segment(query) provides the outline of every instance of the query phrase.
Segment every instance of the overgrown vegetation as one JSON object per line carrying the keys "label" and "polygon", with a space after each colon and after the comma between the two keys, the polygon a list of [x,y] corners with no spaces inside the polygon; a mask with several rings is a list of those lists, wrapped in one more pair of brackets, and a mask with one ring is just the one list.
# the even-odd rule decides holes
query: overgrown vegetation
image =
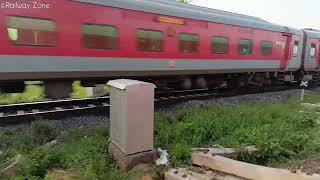
{"label": "overgrown vegetation", "polygon": [[0,95],[0,105],[3,104],[11,104],[23,102],[32,102],[39,101],[43,99],[44,99],[44,92],[43,88],[37,85],[32,84],[28,84],[26,87],[25,92],[23,93],[15,93]]}
{"label": "overgrown vegetation", "polygon": [[82,99],[87,97],[87,95],[85,87],[82,87],[80,81],[77,81],[73,83],[73,92],[71,96],[73,97],[71,98],[77,98]]}
{"label": "overgrown vegetation", "polygon": [[111,156],[106,152],[106,146],[109,134],[108,131],[108,127],[94,128],[88,129],[82,128],[68,131],[61,135],[59,139],[59,145],[47,151],[46,151],[38,147],[44,143],[52,139],[52,137],[57,135],[53,125],[47,122],[39,121],[41,122],[34,122],[27,131],[19,133],[11,131],[1,132],[0,137],[1,144],[0,149],[5,151],[0,156],[0,162],[4,162],[16,154],[22,154],[24,159],[22,163],[19,165],[18,170],[12,179],[48,179],[50,176],[50,171],[57,169],[63,169],[70,170],[74,176],[84,180],[101,179],[116,180],[129,178],[132,179],[138,179],[139,175],[134,173],[125,174],[118,170]]}
{"label": "overgrown vegetation", "polygon": [[[319,126],[316,122],[317,118],[314,111],[299,112],[301,108],[297,98],[293,98],[283,103],[243,103],[231,106],[212,105],[195,109],[187,109],[180,111],[174,118],[162,113],[156,114],[155,133],[155,146],[169,151],[172,167],[191,165],[190,156],[192,147],[209,147],[217,144],[227,147],[242,148],[249,145],[256,145],[258,152],[250,157],[243,153],[238,159],[263,165],[278,166],[288,162],[293,162],[296,158],[320,154],[320,145],[315,142],[320,140]],[[39,121],[31,124],[25,132],[7,131],[0,132],[0,163],[4,162],[18,154],[22,154],[25,162],[21,163],[16,174],[12,179],[50,179],[54,170],[64,170],[72,175],[76,179],[136,179],[140,178],[140,173],[123,173],[118,170],[112,158],[106,151],[106,146],[109,134],[109,127],[87,128],[74,129],[59,134],[52,124],[44,121]],[[59,137],[59,144],[46,152],[38,147],[56,137]],[[319,95],[306,96],[306,101],[320,100]]]}
{"label": "overgrown vegetation", "polygon": [[301,113],[299,104],[297,100],[292,99],[282,104],[268,104],[246,103],[235,105],[230,107],[220,106],[214,106],[204,107],[197,109],[184,110],[178,113],[176,117],[172,118],[162,114],[158,114],[156,122],[156,146],[169,149],[171,153],[172,163],[173,166],[188,165],[190,152],[185,147],[209,147],[218,144],[227,147],[243,148],[250,145],[257,145],[258,153],[251,157],[243,156],[238,158],[243,160],[263,165],[275,166],[298,157],[299,156],[305,156],[318,153],[320,149],[320,145],[314,142],[319,138],[316,134],[319,129],[316,123],[316,115],[312,112],[307,112]]}

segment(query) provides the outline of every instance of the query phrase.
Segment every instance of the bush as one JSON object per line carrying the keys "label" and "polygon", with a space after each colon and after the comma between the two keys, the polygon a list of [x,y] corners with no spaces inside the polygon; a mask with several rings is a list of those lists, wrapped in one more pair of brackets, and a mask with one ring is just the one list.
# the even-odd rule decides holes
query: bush
{"label": "bush", "polygon": [[34,149],[33,151],[26,155],[25,156],[23,162],[19,165],[19,169],[17,173],[19,176],[28,177],[28,179],[43,179],[49,170],[53,168],[64,168],[65,166],[65,160],[66,158],[63,152],[55,151],[44,152],[43,150],[38,149]]}

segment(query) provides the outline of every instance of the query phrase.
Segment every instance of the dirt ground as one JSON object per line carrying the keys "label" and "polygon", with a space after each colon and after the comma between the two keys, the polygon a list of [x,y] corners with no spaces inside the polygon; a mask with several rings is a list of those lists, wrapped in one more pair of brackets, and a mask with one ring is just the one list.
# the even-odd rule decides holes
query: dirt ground
{"label": "dirt ground", "polygon": [[79,176],[78,176],[70,171],[64,170],[59,170],[57,169],[50,172],[48,176],[53,180],[68,180],[79,179]]}
{"label": "dirt ground", "polygon": [[307,158],[303,160],[296,166],[291,169],[292,171],[296,171],[301,170],[303,172],[307,173],[308,175],[319,174],[320,174],[320,156],[316,157],[313,157]]}

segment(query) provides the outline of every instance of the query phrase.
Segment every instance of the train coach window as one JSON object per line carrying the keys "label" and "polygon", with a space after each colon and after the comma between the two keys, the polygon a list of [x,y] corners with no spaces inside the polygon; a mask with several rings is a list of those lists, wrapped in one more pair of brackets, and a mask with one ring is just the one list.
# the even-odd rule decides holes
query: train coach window
{"label": "train coach window", "polygon": [[195,53],[199,51],[199,43],[200,39],[199,35],[187,34],[181,33],[179,36],[179,50],[180,52],[189,53]]}
{"label": "train coach window", "polygon": [[298,55],[299,51],[299,41],[294,41],[293,53],[293,57],[294,56]]}
{"label": "train coach window", "polygon": [[316,51],[316,45],[317,44],[313,43],[311,45],[310,53],[310,57],[313,58],[315,57]]}
{"label": "train coach window", "polygon": [[117,49],[118,47],[118,33],[116,28],[112,26],[108,25],[87,24],[83,24],[82,27],[84,42],[85,47],[91,49]]}
{"label": "train coach window", "polygon": [[270,41],[261,41],[261,54],[265,56],[273,55],[272,54],[273,43]]}
{"label": "train coach window", "polygon": [[8,16],[7,19],[7,27],[8,37],[11,42],[16,45],[35,46],[56,46],[57,36],[56,29],[56,25],[54,21],[42,19],[28,18],[24,17]]}
{"label": "train coach window", "polygon": [[215,54],[228,54],[229,47],[228,38],[224,37],[212,37],[211,47],[212,49],[212,53]]}
{"label": "train coach window", "polygon": [[320,47],[319,45],[318,52],[318,58],[320,62]]}
{"label": "train coach window", "polygon": [[138,29],[137,34],[137,49],[140,51],[147,51],[158,52],[163,51],[163,33],[160,31],[146,30]]}
{"label": "train coach window", "polygon": [[239,46],[239,53],[242,55],[251,55],[252,53],[253,42],[252,40],[244,39],[240,39]]}

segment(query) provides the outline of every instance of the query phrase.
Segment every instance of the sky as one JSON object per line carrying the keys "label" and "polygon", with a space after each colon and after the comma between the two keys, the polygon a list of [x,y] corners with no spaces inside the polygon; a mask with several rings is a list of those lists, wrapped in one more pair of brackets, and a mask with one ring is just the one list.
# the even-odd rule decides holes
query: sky
{"label": "sky", "polygon": [[192,4],[211,8],[233,12],[243,14],[254,16],[261,18],[270,22],[292,27],[299,28],[311,28],[320,29],[320,0],[193,0]]}

